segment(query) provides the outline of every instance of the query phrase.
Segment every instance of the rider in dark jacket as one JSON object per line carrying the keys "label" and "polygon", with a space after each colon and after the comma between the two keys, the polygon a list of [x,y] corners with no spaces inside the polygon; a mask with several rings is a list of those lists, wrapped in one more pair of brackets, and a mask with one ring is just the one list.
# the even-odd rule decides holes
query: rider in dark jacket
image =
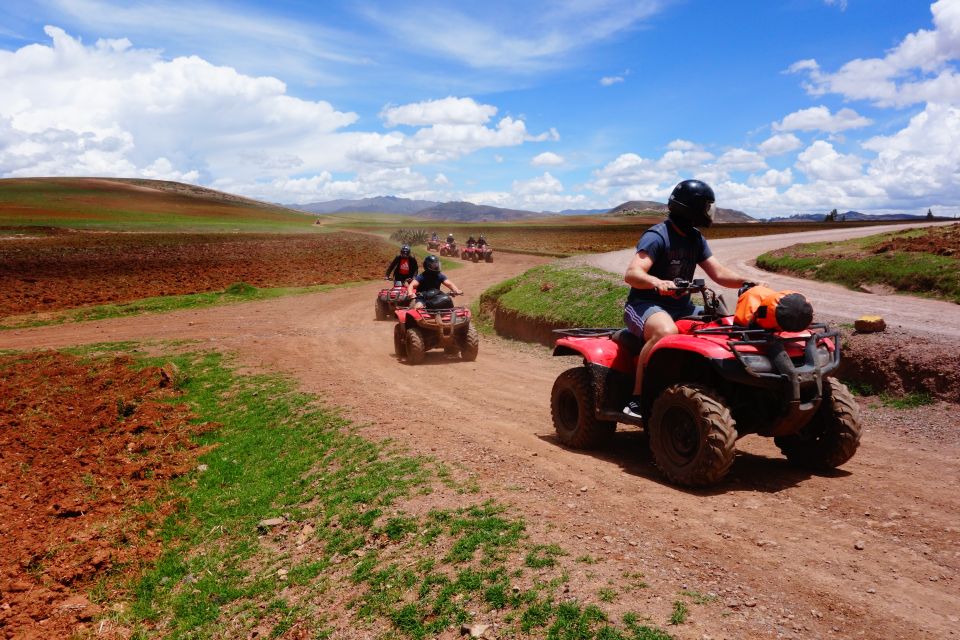
{"label": "rider in dark jacket", "polygon": [[385,278],[397,282],[404,282],[417,276],[419,268],[416,258],[411,255],[411,251],[409,246],[405,244],[400,248],[400,254],[393,259],[386,271]]}

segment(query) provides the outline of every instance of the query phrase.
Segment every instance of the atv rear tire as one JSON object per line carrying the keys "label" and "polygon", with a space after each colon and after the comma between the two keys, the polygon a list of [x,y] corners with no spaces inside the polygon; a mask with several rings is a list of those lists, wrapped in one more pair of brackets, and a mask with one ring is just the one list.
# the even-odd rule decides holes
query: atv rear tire
{"label": "atv rear tire", "polygon": [[559,439],[566,446],[577,449],[586,449],[598,447],[608,441],[615,432],[616,422],[598,420],[595,415],[595,403],[593,386],[590,372],[582,366],[562,372],[554,383],[551,395],[551,411],[553,423]]}
{"label": "atv rear tire", "polygon": [[822,402],[817,412],[808,424],[796,435],[777,437],[774,442],[791,463],[802,467],[821,470],[833,469],[847,462],[857,451],[861,436],[859,408],[854,398],[846,386],[831,377],[824,381]]}
{"label": "atv rear tire", "polygon": [[405,334],[405,354],[407,364],[412,365],[420,364],[424,360],[425,354],[425,350],[424,341],[419,329],[415,328],[408,328]]}
{"label": "atv rear tire", "polygon": [[650,446],[656,464],[667,478],[674,483],[687,486],[702,486],[716,483],[725,476],[734,460],[737,435],[735,423],[728,408],[720,396],[706,387],[680,384],[669,387],[654,401],[648,426]]}
{"label": "atv rear tire", "polygon": [[406,352],[405,333],[403,328],[400,324],[396,324],[394,332],[394,345],[396,357],[401,359],[405,357]]}
{"label": "atv rear tire", "polygon": [[460,353],[462,361],[474,361],[477,357],[479,349],[480,338],[477,330],[471,323],[462,339]]}
{"label": "atv rear tire", "polygon": [[474,263],[478,262],[479,258],[479,257],[475,251],[471,256],[471,258]]}
{"label": "atv rear tire", "polygon": [[485,260],[487,263],[491,263],[493,262],[493,258],[492,254],[487,256],[486,256]]}
{"label": "atv rear tire", "polygon": [[388,319],[388,311],[385,304],[378,298],[375,305],[375,317],[377,321],[382,321]]}

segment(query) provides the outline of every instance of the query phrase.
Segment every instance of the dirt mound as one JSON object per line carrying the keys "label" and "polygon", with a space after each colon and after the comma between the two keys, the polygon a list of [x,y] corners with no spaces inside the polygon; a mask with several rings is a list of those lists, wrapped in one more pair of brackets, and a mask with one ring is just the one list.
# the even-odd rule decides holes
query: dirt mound
{"label": "dirt mound", "polygon": [[842,361],[839,377],[865,385],[878,392],[884,391],[895,394],[916,393],[925,393],[934,398],[960,403],[960,342],[941,339],[934,340],[890,329],[882,333],[869,333],[845,332],[843,339]]}
{"label": "dirt mound", "polygon": [[[205,427],[191,424],[187,408],[170,403],[177,374],[171,368],[134,370],[129,357],[107,358],[89,361],[61,353],[48,352],[0,357],[0,549],[0,637],[50,638],[71,636],[100,613],[100,607],[85,595],[97,580],[108,573],[131,570],[159,553],[159,545],[148,528],[144,539],[138,535],[149,525],[146,514],[132,512],[127,506],[156,498],[164,482],[190,469],[197,450],[190,437]],[[151,517],[162,518],[166,509],[161,506]]]}
{"label": "dirt mound", "polygon": [[921,252],[944,256],[950,256],[960,259],[960,224],[956,224],[928,229],[921,236],[909,231],[904,231],[897,234],[872,248],[872,252],[876,254],[898,251]]}
{"label": "dirt mound", "polygon": [[33,238],[28,242],[0,238],[0,316],[52,311],[80,306],[124,302],[143,298],[222,290],[239,280],[258,287],[295,286],[340,283],[380,277],[393,254],[393,247],[373,236],[348,233],[280,235],[273,234],[133,234],[73,232]]}

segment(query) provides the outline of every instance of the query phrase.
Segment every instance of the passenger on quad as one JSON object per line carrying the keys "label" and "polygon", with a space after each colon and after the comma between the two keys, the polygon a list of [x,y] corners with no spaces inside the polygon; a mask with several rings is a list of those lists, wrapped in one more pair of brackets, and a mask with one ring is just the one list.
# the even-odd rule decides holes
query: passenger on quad
{"label": "passenger on quad", "polygon": [[477,245],[478,247],[482,247],[486,246],[487,242],[483,234],[480,234],[478,239],[477,241]]}
{"label": "passenger on quad", "polygon": [[454,235],[451,233],[449,233],[446,239],[446,243],[451,244],[455,244]]}
{"label": "passenger on quad", "polygon": [[476,242],[476,241],[472,235],[470,235],[467,240],[466,242],[466,246],[469,247],[475,247],[477,243]]}
{"label": "passenger on quad", "polygon": [[402,283],[417,276],[419,269],[416,258],[411,255],[411,250],[409,245],[405,244],[401,247],[399,255],[395,257],[386,270],[385,279]]}
{"label": "passenger on quad", "polygon": [[713,255],[699,228],[709,227],[713,222],[716,209],[714,191],[705,183],[698,180],[684,180],[675,187],[668,201],[669,219],[647,229],[638,241],[636,252],[625,274],[625,282],[632,287],[625,306],[624,319],[630,331],[645,341],[639,357],[636,379],[632,397],[623,412],[640,419],[640,396],[643,385],[643,371],[652,348],[662,337],[679,333],[674,320],[685,316],[694,315],[703,310],[691,303],[689,291],[679,296],[671,291],[675,279],[692,281],[698,264],[712,280],[725,287],[740,288],[747,279],[721,264]]}
{"label": "passenger on quad", "polygon": [[437,232],[433,231],[431,235],[431,242],[433,243],[437,243],[439,242],[439,238]]}
{"label": "passenger on quad", "polygon": [[421,308],[425,306],[424,301],[425,294],[438,292],[442,284],[458,295],[463,294],[460,289],[440,271],[440,259],[434,255],[429,255],[424,260],[424,272],[412,279],[408,284],[408,293],[412,300],[416,295],[413,308]]}

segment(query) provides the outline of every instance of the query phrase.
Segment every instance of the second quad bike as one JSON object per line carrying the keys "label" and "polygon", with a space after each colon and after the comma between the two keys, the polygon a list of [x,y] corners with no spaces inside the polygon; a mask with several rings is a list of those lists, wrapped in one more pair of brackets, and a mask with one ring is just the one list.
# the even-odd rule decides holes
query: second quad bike
{"label": "second quad bike", "polygon": [[436,290],[424,291],[422,295],[425,307],[396,310],[397,322],[394,332],[394,347],[396,356],[412,366],[423,362],[427,350],[441,348],[449,354],[459,354],[463,361],[472,361],[476,359],[479,351],[479,335],[476,328],[472,323],[472,316],[469,308],[453,306],[452,297],[457,294],[447,294]]}
{"label": "second quad bike", "polygon": [[493,251],[492,247],[488,244],[484,244],[482,245],[477,245],[476,250],[476,255],[479,260],[482,260],[488,263],[493,263]]}
{"label": "second quad bike", "polygon": [[392,286],[380,290],[375,303],[375,316],[376,320],[386,320],[391,318],[398,307],[406,307],[409,303],[410,299],[407,288],[404,282],[396,281]]}
{"label": "second quad bike", "polygon": [[736,439],[750,433],[770,437],[792,464],[826,471],[847,462],[857,451],[861,435],[859,407],[847,388],[830,375],[841,362],[839,331],[816,323],[799,332],[779,332],[735,325],[723,301],[700,280],[686,281],[674,281],[678,292],[699,291],[705,300],[705,314],[677,320],[678,334],[662,338],[652,349],[644,373],[641,420],[622,412],[632,393],[642,340],[625,329],[560,329],[553,355],[582,356],[583,365],[561,372],[551,391],[551,414],[560,442],[575,449],[598,446],[613,435],[618,422],[645,428],[655,463],[670,481],[685,486],[702,486],[717,483],[726,475],[734,460]]}
{"label": "second quad bike", "polygon": [[469,241],[463,249],[462,249],[460,257],[465,260],[471,260],[474,262],[478,262],[478,254],[476,244]]}
{"label": "second quad bike", "polygon": [[456,242],[445,242],[440,248],[439,252],[441,256],[450,256],[454,257],[459,255],[458,247]]}
{"label": "second quad bike", "polygon": [[433,251],[438,251],[442,245],[438,239],[432,239],[427,241],[427,250],[432,252]]}

